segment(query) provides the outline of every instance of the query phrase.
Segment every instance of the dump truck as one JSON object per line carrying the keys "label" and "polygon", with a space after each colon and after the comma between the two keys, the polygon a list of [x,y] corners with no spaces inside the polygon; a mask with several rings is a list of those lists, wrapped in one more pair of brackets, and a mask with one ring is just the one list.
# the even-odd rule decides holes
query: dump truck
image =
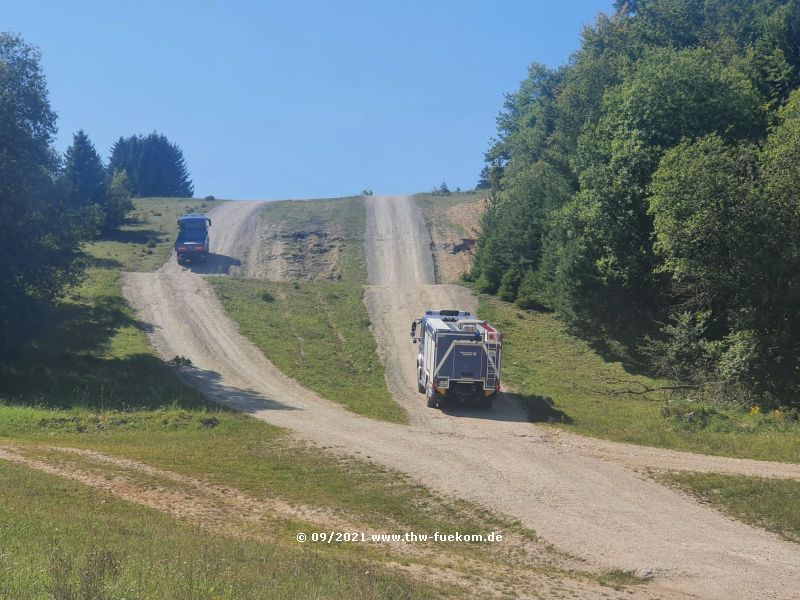
{"label": "dump truck", "polygon": [[209,256],[210,244],[208,230],[211,225],[211,219],[205,214],[192,214],[183,214],[177,221],[179,231],[175,246],[178,262],[200,261],[205,262]]}
{"label": "dump truck", "polygon": [[500,373],[502,342],[502,335],[487,322],[474,318],[468,311],[454,310],[428,310],[423,317],[412,322],[411,329],[412,342],[419,345],[417,364],[417,379],[418,391],[426,395],[428,408],[440,407],[445,399],[465,403],[476,404],[483,408],[490,408],[500,387]]}

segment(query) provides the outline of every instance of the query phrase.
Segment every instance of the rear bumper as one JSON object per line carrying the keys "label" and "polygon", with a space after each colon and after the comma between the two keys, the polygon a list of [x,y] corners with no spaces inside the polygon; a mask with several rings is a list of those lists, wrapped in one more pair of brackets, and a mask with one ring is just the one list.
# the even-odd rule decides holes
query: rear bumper
{"label": "rear bumper", "polygon": [[176,249],[176,252],[178,260],[190,260],[194,258],[198,258],[207,256],[207,251],[204,249],[187,248],[189,249]]}
{"label": "rear bumper", "polygon": [[441,381],[435,390],[441,395],[454,395],[473,396],[482,395],[487,397],[493,395],[498,391],[498,387],[486,388],[486,382],[482,380],[456,380],[451,379]]}

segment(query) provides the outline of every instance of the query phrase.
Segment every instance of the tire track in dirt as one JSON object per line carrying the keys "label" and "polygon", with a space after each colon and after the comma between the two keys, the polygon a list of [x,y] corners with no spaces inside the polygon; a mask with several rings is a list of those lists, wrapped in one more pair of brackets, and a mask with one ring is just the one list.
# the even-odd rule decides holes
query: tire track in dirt
{"label": "tire track in dirt", "polygon": [[[430,240],[412,198],[369,198],[366,243],[370,277],[366,298],[390,389],[411,414],[411,427],[368,420],[322,399],[282,374],[238,331],[201,275],[178,268],[171,260],[157,273],[126,274],[123,288],[139,319],[148,326],[153,344],[167,360],[178,354],[190,357],[196,368],[180,370],[181,377],[217,402],[295,431],[306,439],[348,454],[357,454],[411,476],[439,492],[460,496],[517,518],[558,549],[580,556],[595,567],[655,573],[654,583],[637,590],[637,597],[793,598],[800,575],[800,547],[726,517],[632,471],[620,460],[606,460],[587,451],[557,442],[551,429],[531,425],[522,410],[509,400],[501,397],[491,412],[453,410],[446,413],[426,409],[414,383],[415,348],[408,339],[409,323],[427,307],[475,307],[475,300],[464,287],[433,285]],[[215,250],[246,262],[247,222],[257,218],[257,207],[228,203],[213,211],[215,233],[226,229],[225,243],[216,242]],[[740,468],[741,464],[709,456],[719,471]],[[600,588],[586,585],[583,597],[601,596]]]}

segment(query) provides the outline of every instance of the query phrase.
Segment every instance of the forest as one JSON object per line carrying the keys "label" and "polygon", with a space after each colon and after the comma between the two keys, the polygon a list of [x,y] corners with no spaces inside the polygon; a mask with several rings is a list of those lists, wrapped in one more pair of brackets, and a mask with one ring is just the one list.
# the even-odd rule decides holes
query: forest
{"label": "forest", "polygon": [[580,48],[565,66],[553,69],[534,63],[517,91],[506,95],[480,181],[491,190],[472,271],[468,276],[480,291],[494,294],[523,308],[554,311],[588,339],[613,341],[625,349],[631,364],[670,379],[675,387],[737,405],[772,408],[800,406],[800,78],[800,6],[796,0],[618,0],[613,14],[601,16],[583,31]]}

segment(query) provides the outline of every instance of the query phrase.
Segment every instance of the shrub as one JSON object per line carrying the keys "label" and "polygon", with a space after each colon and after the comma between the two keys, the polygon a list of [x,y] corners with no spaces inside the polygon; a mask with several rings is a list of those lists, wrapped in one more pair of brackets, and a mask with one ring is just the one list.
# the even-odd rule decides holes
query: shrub
{"label": "shrub", "polygon": [[516,299],[519,286],[522,278],[522,274],[516,267],[512,267],[505,272],[501,278],[500,282],[500,286],[498,290],[498,297],[502,300],[508,302],[512,302]]}

